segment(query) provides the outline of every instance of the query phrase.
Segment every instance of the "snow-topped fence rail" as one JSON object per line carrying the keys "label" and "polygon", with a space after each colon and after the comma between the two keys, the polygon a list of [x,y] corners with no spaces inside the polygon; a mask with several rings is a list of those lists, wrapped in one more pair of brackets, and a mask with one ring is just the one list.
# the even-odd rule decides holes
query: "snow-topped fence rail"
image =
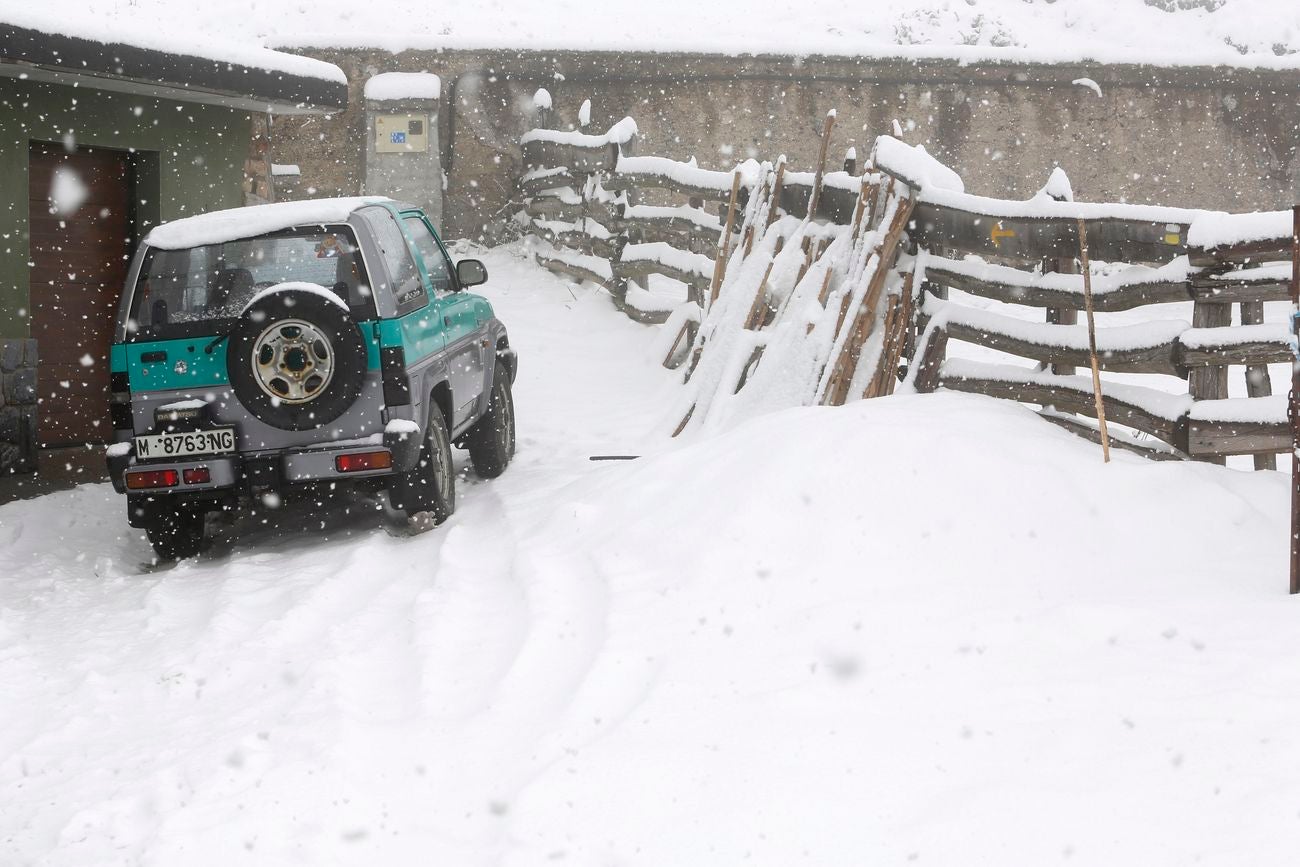
{"label": "snow-topped fence rail", "polygon": [[[524,201],[522,215],[538,262],[551,270],[604,286],[628,315],[645,322],[665,322],[684,302],[699,308],[720,277],[719,253],[753,241],[753,227],[740,224],[766,168],[751,159],[728,171],[705,170],[692,163],[635,154],[637,127],[628,117],[602,135],[537,128],[523,136],[522,147],[526,172],[518,184]],[[844,171],[830,173],[781,171],[775,188],[781,213],[803,217],[815,197],[820,218],[847,225],[852,216],[860,183],[849,160]]]}
{"label": "snow-topped fence rail", "polygon": [[[1096,440],[1102,435],[1095,425],[1074,415],[1096,417],[1093,379],[1073,374],[1090,363],[1088,334],[1077,315],[1085,306],[1084,281],[1079,266],[1082,233],[1094,260],[1089,276],[1094,308],[1104,317],[1095,335],[1099,369],[1112,374],[1152,374],[1163,379],[1103,379],[1101,389],[1107,421],[1129,429],[1116,431],[1109,443],[1157,458],[1184,457],[1220,461],[1231,455],[1254,454],[1256,468],[1274,468],[1274,454],[1289,450],[1291,439],[1285,395],[1273,396],[1268,366],[1292,361],[1288,321],[1280,310],[1268,321],[1265,304],[1290,298],[1291,213],[1234,215],[1182,209],[1074,202],[1064,175],[1057,172],[1042,193],[1025,203],[971,196],[910,171],[915,152],[893,140],[876,150],[880,170],[907,183],[918,204],[910,237],[917,246],[919,348],[909,378],[919,392],[941,388],[985,394],[1042,406],[1045,418]],[[946,358],[949,338],[1038,363],[1033,369],[1014,362]],[[1229,397],[1229,372],[1243,367],[1246,397]],[[1191,305],[1191,322],[1163,310],[1179,302]],[[1182,390],[1171,387],[1170,376],[1187,381]],[[1043,310],[1034,322],[1030,309]]]}
{"label": "snow-topped fence rail", "polygon": [[[538,129],[525,138],[525,212],[544,266],[605,285],[629,314],[647,321],[665,321],[664,364],[685,370],[676,434],[785,406],[841,403],[905,390],[973,392],[1039,406],[1044,418],[1083,436],[1100,441],[1092,377],[1074,375],[1090,364],[1088,334],[1077,315],[1085,306],[1080,226],[1090,251],[1089,283],[1099,325],[1095,334],[1110,444],[1157,459],[1192,458],[1222,462],[1228,455],[1254,455],[1256,468],[1269,468],[1291,446],[1284,395],[1273,395],[1267,366],[1292,360],[1286,312],[1266,306],[1289,298],[1290,213],[1233,215],[1180,208],[1075,202],[1065,173],[1056,170],[1040,194],[1025,202],[967,195],[961,177],[920,149],[881,135],[860,175],[851,153],[842,172],[823,172],[833,113],[826,118],[821,163],[815,172],[791,172],[783,162],[745,162],[724,173],[658,157],[634,156],[635,124],[626,119],[603,137]],[[655,294],[655,278],[677,281],[685,290],[676,300]],[[1243,370],[1245,398],[1229,396],[1231,369]],[[969,348],[949,353],[950,340]]]}

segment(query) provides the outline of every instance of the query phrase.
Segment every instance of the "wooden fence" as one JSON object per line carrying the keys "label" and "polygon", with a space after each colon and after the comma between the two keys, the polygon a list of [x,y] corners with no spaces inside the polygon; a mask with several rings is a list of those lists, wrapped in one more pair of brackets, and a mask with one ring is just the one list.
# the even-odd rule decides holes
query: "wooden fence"
{"label": "wooden fence", "polygon": [[[1129,310],[1125,325],[1103,323],[1095,335],[1100,368],[1107,373],[1143,375],[1102,381],[1102,404],[1111,427],[1110,444],[1157,459],[1186,458],[1221,461],[1228,455],[1254,454],[1256,468],[1269,468],[1291,446],[1284,396],[1273,396],[1267,365],[1292,360],[1288,322],[1265,320],[1265,303],[1289,298],[1290,215],[1227,216],[1177,208],[1073,202],[1065,176],[1056,173],[1039,196],[1024,202],[968,195],[957,175],[919,149],[882,135],[861,174],[851,154],[842,172],[823,172],[833,112],[825,123],[821,163],[813,172],[793,172],[783,163],[749,161],[725,173],[635,152],[635,125],[626,120],[602,137],[537,129],[525,137],[524,207],[546,268],[603,284],[630,316],[653,322],[669,321],[665,365],[683,367],[686,387],[675,435],[715,417],[747,411],[746,395],[771,404],[831,404],[891,394],[901,381],[923,393],[944,387],[1041,406],[1044,419],[1100,441],[1092,378],[1074,375],[1091,361],[1087,330],[1077,320],[1085,298],[1082,241],[1087,242],[1093,305],[1102,315]],[[686,283],[688,296],[672,307],[647,303],[646,281],[655,273]],[[1033,361],[1035,366],[985,363],[947,355],[954,340]],[[1191,301],[1191,323],[1161,313],[1161,305]],[[1245,378],[1247,398],[1228,399],[1228,382],[1234,368]],[[1180,390],[1142,376],[1178,377],[1188,384]],[[982,310],[968,296],[1000,302]]]}

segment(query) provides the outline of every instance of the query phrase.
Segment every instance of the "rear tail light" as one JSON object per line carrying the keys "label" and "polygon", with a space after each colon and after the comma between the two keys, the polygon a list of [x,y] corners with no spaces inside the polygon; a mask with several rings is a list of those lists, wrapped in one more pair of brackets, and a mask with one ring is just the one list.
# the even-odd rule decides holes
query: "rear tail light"
{"label": "rear tail light", "polygon": [[128,374],[118,372],[110,375],[110,420],[115,430],[132,430],[132,416]]}
{"label": "rear tail light", "polygon": [[392,468],[392,457],[389,451],[378,451],[338,455],[335,462],[337,470],[342,473]]}
{"label": "rear tail light", "polygon": [[127,472],[125,476],[127,488],[134,490],[176,486],[179,481],[179,472],[174,469]]}
{"label": "rear tail light", "polygon": [[183,479],[186,484],[191,485],[208,483],[211,479],[210,471],[208,467],[204,466],[183,469]]}

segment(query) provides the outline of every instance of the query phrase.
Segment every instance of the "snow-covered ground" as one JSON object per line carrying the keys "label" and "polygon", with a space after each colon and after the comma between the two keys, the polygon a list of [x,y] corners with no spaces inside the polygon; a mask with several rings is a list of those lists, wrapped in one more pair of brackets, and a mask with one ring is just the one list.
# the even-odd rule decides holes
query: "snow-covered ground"
{"label": "snow-covered ground", "polygon": [[180,3],[175,0],[48,0],[36,7],[0,0],[0,21],[103,39],[173,38],[184,47],[197,35],[231,45],[259,42],[274,47],[378,47],[386,50],[472,48],[703,52],[729,54],[833,55],[1026,62],[1118,62],[1177,66],[1205,64],[1300,69],[1300,26],[1290,0],[901,0],[890,4],[811,0],[798,3],[754,3],[749,0],[657,0],[618,0],[598,6],[584,0],[446,0],[431,7],[425,0],[385,0],[381,15],[370,5],[341,0],[291,4],[266,0],[229,0],[213,4]]}
{"label": "snow-covered ground", "polygon": [[[520,353],[518,461],[496,482],[462,481],[460,509],[443,528],[419,536],[394,535],[371,499],[357,496],[322,510],[303,503],[222,526],[210,550],[195,561],[154,569],[143,537],[124,526],[122,500],[101,484],[0,508],[0,864],[710,865],[1291,865],[1300,833],[1300,628],[1300,607],[1285,595],[1288,486],[1284,475],[1145,461],[1123,453],[1103,469],[1097,449],[1011,405],[964,395],[902,396],[834,408],[793,409],[683,444],[665,441],[663,409],[676,383],[651,357],[656,330],[629,323],[594,290],[572,287],[501,250],[488,252],[492,296]],[[589,454],[647,454],[635,463],[589,463]]]}

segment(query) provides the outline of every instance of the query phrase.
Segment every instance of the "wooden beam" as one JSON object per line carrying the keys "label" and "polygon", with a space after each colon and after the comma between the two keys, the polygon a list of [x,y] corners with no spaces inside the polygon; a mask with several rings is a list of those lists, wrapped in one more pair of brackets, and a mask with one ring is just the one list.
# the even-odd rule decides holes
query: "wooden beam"
{"label": "wooden beam", "polygon": [[[940,371],[939,386],[951,390],[979,394],[1043,406],[1054,406],[1058,409],[1096,418],[1096,410],[1092,388],[1071,384],[1010,380],[997,378],[956,376]],[[1107,394],[1104,398],[1106,415],[1114,423],[1125,425],[1150,434],[1175,447],[1180,449],[1180,423],[1154,414],[1139,406]]]}
{"label": "wooden beam", "polygon": [[615,169],[619,154],[619,145],[612,143],[594,148],[574,144],[542,140],[531,140],[522,145],[523,164],[529,169],[541,169],[563,167],[575,176],[611,172]]}
{"label": "wooden beam", "polygon": [[[1077,250],[1077,219],[1064,217],[1002,217],[951,206],[922,202],[916,208],[913,241],[934,252],[967,253],[1013,260],[1036,262],[1044,258],[1061,258],[1075,255]],[[1086,221],[1088,234],[1095,259],[1106,261],[1162,265],[1187,252],[1185,241],[1187,224],[1170,224],[1136,220],[1106,218]]]}
{"label": "wooden beam", "polygon": [[[930,256],[926,265],[926,281],[978,296],[1021,305],[1081,311],[1084,307],[1083,293],[1038,286],[1027,286],[980,279],[946,268],[943,259]],[[1136,284],[1094,295],[1094,308],[1100,312],[1111,312],[1132,309],[1146,305],[1190,300],[1192,296],[1188,282],[1161,282]]]}
{"label": "wooden beam", "polygon": [[[1151,460],[1160,461],[1169,461],[1184,460],[1187,456],[1175,451],[1160,449],[1142,445],[1127,439],[1110,435],[1109,440],[1110,447],[1125,450]],[[1101,433],[1098,429],[1074,417],[1041,411],[1038,415],[1043,419],[1094,443],[1101,444]]]}
{"label": "wooden beam", "polygon": [[1273,454],[1289,452],[1291,446],[1291,433],[1289,423],[1254,423],[1193,420],[1188,421],[1188,452],[1195,458],[1213,458],[1221,461],[1225,456],[1267,453]]}

